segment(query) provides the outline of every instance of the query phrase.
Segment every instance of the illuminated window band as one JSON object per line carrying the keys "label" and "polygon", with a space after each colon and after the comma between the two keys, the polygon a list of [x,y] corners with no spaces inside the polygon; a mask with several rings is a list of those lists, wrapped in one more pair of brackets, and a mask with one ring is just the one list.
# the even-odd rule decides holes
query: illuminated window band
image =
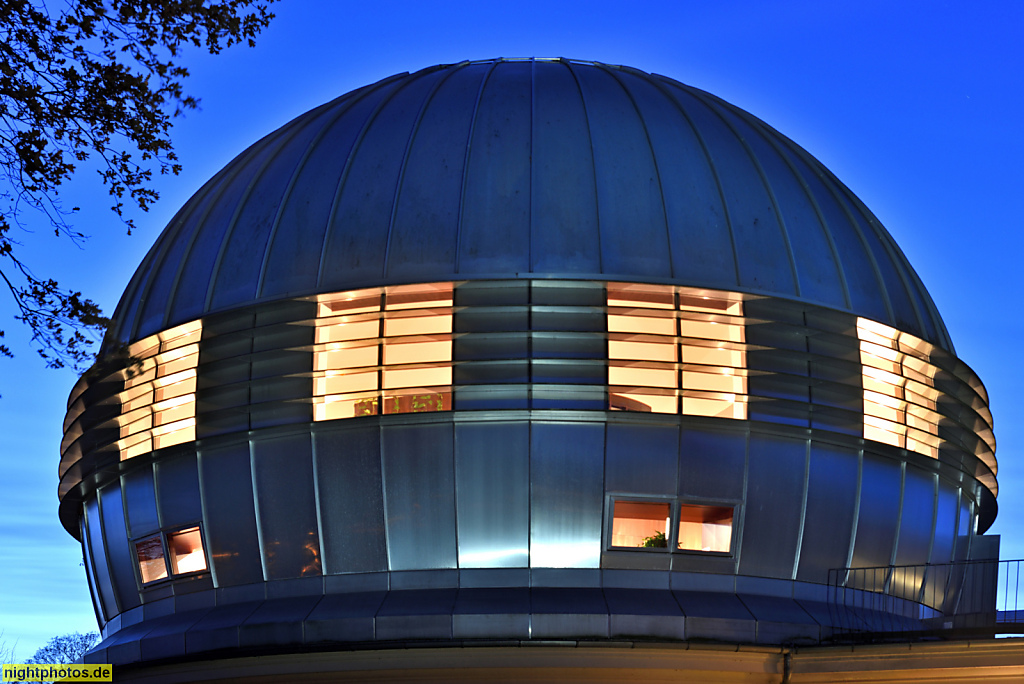
{"label": "illuminated window band", "polygon": [[137,362],[124,371],[124,390],[116,396],[122,407],[117,422],[121,432],[117,447],[123,460],[161,448],[195,440],[195,398],[199,345],[202,329],[201,321],[193,321],[140,340],[129,347],[128,354]]}
{"label": "illuminated window band", "polygon": [[610,283],[607,287],[608,364],[609,404],[612,410],[633,410],[742,419],[747,417],[745,398],[747,392],[743,305],[739,294],[662,286]]}
{"label": "illuminated window band", "polygon": [[451,410],[452,358],[452,282],[424,285],[402,286],[325,295],[316,298],[318,305],[314,354],[314,421],[380,414]]}
{"label": "illuminated window band", "polygon": [[122,460],[211,436],[277,425],[391,414],[510,409],[607,410],[759,421],[838,433],[941,459],[944,455],[996,494],[993,425],[983,386],[971,370],[950,353],[890,327],[845,313],[785,300],[687,287],[616,282],[522,280],[385,286],[264,304],[181,325],[131,344],[131,366],[81,378],[70,398],[62,450],[60,497],[113,455]]}
{"label": "illuminated window band", "polygon": [[[930,362],[936,347],[925,341],[885,325],[859,317],[857,321],[864,400],[864,437],[937,458],[942,441],[939,435],[945,417],[937,410],[944,393],[936,387],[936,378],[943,374],[942,370]],[[997,466],[994,456],[995,444],[991,428],[992,418],[986,405],[976,407],[984,423],[976,432],[988,448],[976,453],[995,474]]]}

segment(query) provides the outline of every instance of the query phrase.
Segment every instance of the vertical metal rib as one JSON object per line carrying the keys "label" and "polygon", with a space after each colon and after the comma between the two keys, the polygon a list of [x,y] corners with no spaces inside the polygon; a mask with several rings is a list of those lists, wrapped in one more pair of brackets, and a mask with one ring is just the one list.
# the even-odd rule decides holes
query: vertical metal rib
{"label": "vertical metal rib", "polygon": [[772,212],[776,219],[786,252],[797,298],[802,296],[799,278],[791,241],[782,215],[779,209],[779,204],[772,186],[758,156],[754,154],[749,145],[733,126],[713,104],[717,104],[717,97],[716,102],[712,102],[708,94],[691,87],[688,92],[696,99],[703,103],[706,107],[733,135],[738,143],[746,153],[748,158],[755,170],[769,199]]}
{"label": "vertical metal rib", "polygon": [[[732,248],[733,272],[733,281],[738,288],[740,282],[739,261],[734,232],[728,206],[726,201],[721,178],[712,160],[704,137],[672,90],[673,88],[688,89],[685,85],[660,77],[652,77],[651,82],[678,110],[681,116],[686,122],[702,150],[706,167],[713,178],[718,191],[718,198],[722,209],[725,226]],[[674,274],[679,279],[683,274]],[[669,89],[669,85],[674,87]]]}
{"label": "vertical metal rib", "polygon": [[[267,239],[267,243],[257,281],[256,296],[257,300],[261,298],[268,264],[283,213],[297,181],[304,170],[308,160],[322,139],[338,120],[347,114],[355,104],[363,100],[382,83],[393,80],[398,77],[393,77],[372,86],[342,96],[332,101],[329,105],[337,109],[333,116],[319,124],[320,129],[308,144],[306,150],[298,161],[294,170],[284,191]],[[325,233],[329,226],[325,226]]]}
{"label": "vertical metal rib", "polygon": [[571,61],[563,58],[559,61],[569,70],[577,89],[583,111],[583,119],[586,125],[586,135],[589,143],[591,175],[594,195],[594,205],[597,241],[596,250],[598,262],[598,273],[603,273],[603,262],[601,228],[600,196],[597,178],[596,160],[594,152],[593,137],[590,124],[586,98]]}
{"label": "vertical metal rib", "polygon": [[[444,69],[444,74],[437,78],[426,94],[416,115],[405,146],[395,187],[387,230],[384,253],[382,261],[380,275],[382,280],[386,278],[396,215],[411,150],[426,110],[440,86],[458,70],[464,67],[469,62],[463,62],[456,66]],[[432,73],[439,70],[435,69]]]}
{"label": "vertical metal rib", "polygon": [[457,221],[456,234],[454,272],[456,274],[460,273],[461,257],[461,242],[464,213],[466,189],[469,173],[469,164],[472,147],[473,137],[483,92],[494,70],[503,60],[499,59],[492,62],[481,80],[470,121],[466,149],[463,160],[463,167],[462,180],[460,184],[459,212]]}
{"label": "vertical metal rib", "polygon": [[668,256],[669,272],[674,275],[674,263],[672,251],[671,231],[669,225],[668,210],[665,199],[665,192],[657,157],[646,120],[637,103],[633,94],[617,72],[621,69],[614,69],[605,64],[595,65],[610,75],[623,90],[631,103],[644,132],[653,165],[658,186],[660,203],[664,220],[665,242]]}
{"label": "vertical metal rib", "polygon": [[355,157],[358,153],[370,128],[383,108],[404,88],[408,86],[411,80],[417,77],[406,73],[398,75],[379,84],[388,85],[401,79],[402,83],[383,96],[374,108],[367,116],[353,142],[338,182],[331,207],[328,214],[326,228],[321,249],[316,282],[318,286],[322,286],[326,256],[333,233],[338,210],[341,200]]}

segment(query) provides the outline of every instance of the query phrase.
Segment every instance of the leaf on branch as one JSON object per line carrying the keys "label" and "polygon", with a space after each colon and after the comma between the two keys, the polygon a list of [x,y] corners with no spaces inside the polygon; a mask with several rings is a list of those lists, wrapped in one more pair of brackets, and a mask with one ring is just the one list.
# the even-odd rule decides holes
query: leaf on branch
{"label": "leaf on branch", "polygon": [[[0,3],[0,273],[19,309],[17,318],[31,327],[36,348],[50,366],[79,365],[88,360],[91,339],[107,323],[95,303],[49,279],[36,278],[17,256],[18,243],[10,237],[11,226],[23,227],[39,216],[57,233],[78,242],[86,237],[71,226],[67,218],[79,208],[64,209],[59,192],[83,161],[99,162],[99,177],[114,200],[111,208],[131,234],[134,224],[129,211],[145,211],[160,198],[152,183],[155,174],[178,174],[181,170],[169,136],[173,118],[198,107],[198,100],[184,92],[188,71],[177,62],[185,47],[206,49],[211,55],[238,43],[251,45],[273,17],[268,8],[274,0],[72,0],[58,3],[41,0],[6,0]],[[9,347],[0,345],[0,355],[11,355]]]}

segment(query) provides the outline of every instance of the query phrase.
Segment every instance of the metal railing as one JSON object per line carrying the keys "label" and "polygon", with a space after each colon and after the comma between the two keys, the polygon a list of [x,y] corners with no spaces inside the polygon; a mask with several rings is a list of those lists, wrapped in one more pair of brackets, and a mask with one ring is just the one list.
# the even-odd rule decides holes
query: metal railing
{"label": "metal railing", "polygon": [[923,638],[957,638],[967,636],[991,636],[1024,633],[1024,587],[1021,576],[1021,560],[977,560],[947,563],[863,568],[843,568],[830,570],[828,599],[833,640],[879,640]]}

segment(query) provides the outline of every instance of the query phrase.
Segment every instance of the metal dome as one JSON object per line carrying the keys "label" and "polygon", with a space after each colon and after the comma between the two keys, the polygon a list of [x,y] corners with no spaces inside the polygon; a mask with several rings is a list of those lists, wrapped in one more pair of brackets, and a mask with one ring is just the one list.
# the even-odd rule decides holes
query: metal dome
{"label": "metal dome", "polygon": [[139,268],[115,313],[112,334],[128,348],[107,349],[70,392],[59,471],[60,521],[79,540],[104,641],[86,658],[139,668],[258,655],[272,665],[316,651],[341,659],[362,649],[589,641],[819,643],[846,629],[846,599],[878,607],[855,629],[884,632],[893,624],[925,628],[971,607],[983,573],[994,583],[996,542],[981,535],[995,519],[998,488],[992,417],[982,382],[954,353],[934,305],[895,243],[865,207],[809,154],[755,118],[701,91],[632,69],[564,60],[495,60],[437,67],[386,79],[311,111],[255,144],[206,184],[175,217]]}
{"label": "metal dome", "polygon": [[140,266],[117,309],[111,331],[116,339],[131,341],[209,313],[287,297],[404,282],[530,277],[659,282],[761,294],[827,306],[891,325],[952,351],[947,332],[926,290],[891,237],[863,204],[810,154],[755,117],[703,91],[630,68],[567,60],[497,60],[434,67],[385,79],[308,112],[250,147],[207,183],[176,216]]}

